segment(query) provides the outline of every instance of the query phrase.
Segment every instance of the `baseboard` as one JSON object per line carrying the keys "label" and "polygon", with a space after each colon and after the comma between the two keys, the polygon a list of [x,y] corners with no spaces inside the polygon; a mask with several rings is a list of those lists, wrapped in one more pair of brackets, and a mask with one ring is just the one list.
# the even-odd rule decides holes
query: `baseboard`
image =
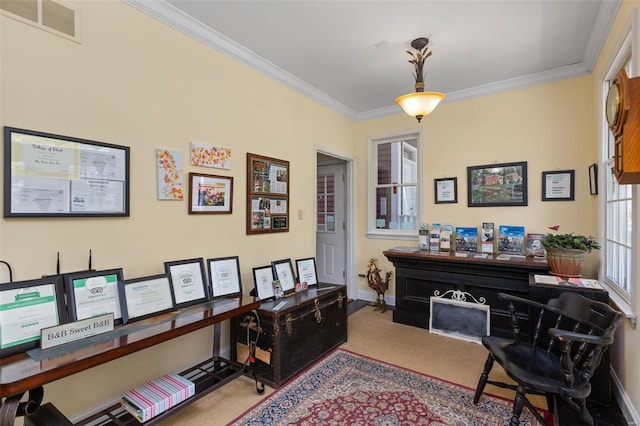
{"label": "baseboard", "polygon": [[613,383],[613,391],[617,402],[629,426],[640,426],[640,417],[632,402],[628,396],[619,379],[612,367],[610,372]]}
{"label": "baseboard", "polygon": [[[375,301],[377,297],[376,293],[372,291],[360,290],[358,290],[357,296],[356,300],[362,300],[370,302]],[[395,296],[391,295],[387,296],[385,296],[385,300],[388,306],[395,306]]]}
{"label": "baseboard", "polygon": [[[116,404],[120,402],[120,397],[118,397],[113,399],[101,402],[101,403],[86,410],[81,412],[79,412],[68,418],[74,425],[82,420],[83,420]],[[207,360],[210,359],[210,356],[205,356],[199,360],[189,363],[173,372],[178,373]],[[225,347],[220,349],[220,356],[226,359],[230,359],[230,346]]]}

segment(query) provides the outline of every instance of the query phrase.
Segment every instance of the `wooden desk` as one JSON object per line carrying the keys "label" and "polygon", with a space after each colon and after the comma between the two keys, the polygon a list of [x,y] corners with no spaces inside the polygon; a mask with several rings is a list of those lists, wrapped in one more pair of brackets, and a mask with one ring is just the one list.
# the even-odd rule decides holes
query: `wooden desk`
{"label": "wooden desk", "polygon": [[[119,327],[111,333],[118,336],[48,359],[36,360],[23,353],[0,359],[0,396],[3,400],[0,409],[0,425],[12,425],[16,416],[33,414],[42,402],[43,392],[43,385],[155,345],[209,326],[214,325],[214,337],[212,358],[214,374],[223,369],[229,372],[214,378],[209,377],[206,384],[196,383],[196,396],[179,405],[179,407],[196,399],[235,377],[236,371],[231,371],[229,362],[219,357],[221,322],[260,307],[260,303],[253,297],[245,297],[221,299],[182,309],[172,313]],[[28,401],[19,403],[26,391],[30,393]],[[237,375],[241,375],[241,370],[237,370]],[[162,415],[153,420],[161,419]]]}
{"label": "wooden desk", "polygon": [[[538,262],[529,257],[521,259],[505,260],[497,259],[497,255],[490,255],[486,258],[458,257],[451,253],[441,253],[435,254],[418,250],[411,252],[388,250],[383,253],[394,265],[396,269],[395,279],[396,289],[395,309],[392,316],[395,322],[429,329],[430,307],[430,297],[451,290],[458,290],[469,293],[477,299],[483,298],[491,308],[490,326],[492,335],[511,337],[512,333],[510,317],[506,303],[498,300],[497,296],[499,291],[527,298],[529,291],[529,273],[542,274],[548,272],[547,262]],[[528,324],[528,316],[520,318],[523,325]]]}

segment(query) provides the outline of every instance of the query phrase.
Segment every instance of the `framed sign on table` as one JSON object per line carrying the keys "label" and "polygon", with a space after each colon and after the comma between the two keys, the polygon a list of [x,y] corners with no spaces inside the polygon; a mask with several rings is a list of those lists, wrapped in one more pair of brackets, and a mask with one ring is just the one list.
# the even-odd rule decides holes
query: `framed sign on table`
{"label": "framed sign on table", "polygon": [[267,265],[265,266],[257,267],[253,268],[253,273],[256,296],[261,300],[267,300],[275,297],[275,294],[273,286],[274,277],[273,272],[272,265]]}
{"label": "framed sign on table", "polygon": [[200,258],[192,259],[164,262],[165,272],[171,277],[172,288],[176,307],[180,308],[204,302],[210,299],[210,290],[205,277],[205,272],[204,259]]}
{"label": "framed sign on table", "polygon": [[272,264],[275,278],[280,281],[280,284],[283,292],[286,293],[295,290],[296,280],[295,273],[294,275],[291,259],[283,259],[281,260],[273,261]]}
{"label": "framed sign on table", "polygon": [[60,217],[77,216],[81,217],[118,216],[129,216],[129,178],[130,156],[129,147],[9,127],[4,127],[4,217]]}
{"label": "framed sign on table", "polygon": [[238,296],[242,294],[242,290],[240,273],[239,256],[231,256],[225,257],[208,259],[209,279],[211,286],[212,297],[214,298]]}
{"label": "framed sign on table", "polygon": [[289,180],[290,170],[288,161],[247,153],[247,206],[246,235],[276,232],[289,232]]}
{"label": "framed sign on table", "polygon": [[119,282],[119,291],[123,321],[124,325],[129,322],[141,320],[172,311],[175,304],[170,279],[168,274],[157,275],[125,280]]}
{"label": "framed sign on table", "polygon": [[307,258],[303,259],[296,259],[296,266],[299,282],[306,282],[308,286],[313,286],[318,284],[317,275],[317,270],[315,260],[315,258]]}
{"label": "framed sign on table", "polygon": [[0,351],[3,357],[33,349],[38,347],[41,336],[41,329],[59,325],[67,322],[67,314],[65,304],[64,289],[62,276],[56,275],[38,279],[0,284]]}
{"label": "framed sign on table", "polygon": [[123,271],[121,267],[116,269],[97,271],[83,271],[64,275],[65,284],[68,303],[69,317],[72,322],[110,313],[114,313],[114,324],[122,324],[121,306],[119,298],[118,286],[118,282],[123,280]]}

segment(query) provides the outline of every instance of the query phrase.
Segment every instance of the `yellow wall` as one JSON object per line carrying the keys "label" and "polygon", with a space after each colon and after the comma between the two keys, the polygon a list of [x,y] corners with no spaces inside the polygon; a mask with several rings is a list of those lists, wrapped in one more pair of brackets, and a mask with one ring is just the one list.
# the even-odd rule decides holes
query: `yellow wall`
{"label": "yellow wall", "polygon": [[[422,120],[424,143],[423,209],[425,222],[451,223],[455,226],[481,226],[483,222],[493,222],[497,225],[524,225],[526,232],[547,232],[549,226],[560,225],[560,231],[597,235],[597,198],[589,194],[588,166],[597,161],[597,141],[594,127],[591,123],[593,104],[590,75],[465,101],[440,105],[432,114]],[[471,166],[519,161],[526,161],[528,170],[528,207],[467,207],[467,166]],[[367,137],[379,134],[415,129],[417,122],[404,114],[357,124],[357,158],[367,159]],[[575,201],[541,201],[542,171],[562,170],[575,169]],[[366,238],[366,211],[362,208],[358,214],[358,265],[365,265],[370,256],[380,258],[383,250],[398,245],[417,245],[417,241],[392,241]],[[458,204],[435,204],[433,179],[444,177],[458,177]],[[356,185],[359,189],[357,206],[366,206],[366,171],[361,170]],[[596,251],[587,257],[585,275],[597,277],[598,256]],[[377,264],[385,271],[393,266],[387,262]]]}
{"label": "yellow wall", "polygon": [[[242,65],[122,3],[113,0],[98,2],[77,1],[68,3],[82,11],[82,45],[0,16],[0,124],[131,146],[131,217],[114,219],[1,219],[0,224],[0,258],[12,264],[16,281],[55,272],[55,253],[61,252],[62,272],[86,268],[88,249],[93,249],[93,266],[98,269],[123,267],[126,279],[163,272],[163,261],[187,258],[239,255],[245,291],[252,286],[251,268],[279,258],[315,255],[314,197],[315,179],[315,143],[356,157],[356,268],[363,272],[370,257],[377,257],[384,271],[392,267],[381,255],[386,248],[417,243],[366,238],[367,138],[417,128],[416,121],[402,114],[357,124]],[[526,227],[527,232],[546,232],[548,226],[559,224],[563,231],[598,235],[597,198],[589,195],[587,166],[597,161],[596,74],[465,101],[442,104],[422,122],[424,138],[424,221],[480,226],[483,221]],[[203,330],[48,385],[44,395],[69,416],[120,395],[121,391],[166,371],[177,369],[207,355],[211,345],[210,330]],[[245,236],[245,155],[248,151],[291,161],[290,233]],[[185,160],[184,171],[234,176],[235,193],[233,215],[187,215],[187,203],[156,200],[155,148],[182,150]],[[527,160],[529,207],[467,208],[466,166]],[[188,166],[188,147],[191,140],[232,147],[233,163],[231,171]],[[541,171],[575,169],[575,202],[541,202]],[[618,371],[635,405],[640,407],[639,361],[629,349],[616,357]],[[458,177],[458,204],[434,205],[433,178]],[[638,346],[636,334],[626,326],[621,349]],[[597,276],[598,253],[588,256],[586,275]],[[630,13],[629,2],[624,2],[614,27]],[[358,281],[359,296],[372,294],[363,279]],[[304,212],[304,220],[297,220],[297,210]]]}
{"label": "yellow wall", "polygon": [[[640,333],[637,328],[633,328],[630,321],[624,319],[617,331],[611,354],[611,363],[616,375],[620,382],[628,400],[635,409],[635,416],[639,416],[640,402],[640,359],[636,351],[640,346]],[[631,1],[625,0],[621,4],[593,71],[593,87],[594,99],[598,96],[601,82],[605,78],[613,56],[617,53],[617,49],[622,38],[626,35],[625,28],[629,25],[632,18],[640,19],[640,1]],[[640,306],[640,292],[638,288],[639,283],[636,277],[635,307]],[[635,224],[640,224],[640,210],[636,210]],[[640,246],[640,234],[637,234],[635,244],[636,248]],[[635,41],[636,46],[640,46],[640,34]],[[640,58],[637,58],[636,68],[640,70]],[[594,116],[591,121],[596,121],[598,112],[594,110]],[[634,260],[637,266],[637,259]]]}
{"label": "yellow wall", "polygon": [[[62,272],[86,269],[89,249],[93,251],[93,268],[100,269],[123,267],[126,279],[163,272],[163,261],[191,258],[239,255],[245,293],[253,286],[250,269],[280,258],[315,256],[315,143],[353,156],[354,124],[340,115],[267,78],[119,1],[79,1],[68,3],[82,12],[82,44],[72,42],[4,16],[0,17],[1,55],[0,126],[10,126],[122,145],[131,146],[131,217],[123,218],[1,219],[0,224],[0,258],[12,264],[15,280],[24,280],[55,272],[55,255],[60,251]],[[49,385],[44,394],[69,416],[105,400],[118,397],[123,390],[166,371],[184,367],[211,352],[210,330],[206,330]],[[290,161],[290,233],[245,236],[246,152],[272,156]],[[185,176],[190,171],[234,177],[233,215],[187,215],[187,201],[157,201],[155,157],[156,147],[183,151]],[[231,171],[190,166],[187,159],[190,141],[221,145],[232,148],[232,167]],[[304,220],[298,220],[298,209],[303,211]]]}

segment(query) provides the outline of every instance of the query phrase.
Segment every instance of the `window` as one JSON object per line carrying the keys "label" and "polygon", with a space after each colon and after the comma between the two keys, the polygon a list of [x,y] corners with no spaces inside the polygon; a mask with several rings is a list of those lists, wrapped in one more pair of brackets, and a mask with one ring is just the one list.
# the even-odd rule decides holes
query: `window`
{"label": "window", "polygon": [[7,16],[41,29],[74,41],[80,42],[80,21],[78,11],[70,8],[56,1],[48,0],[2,0],[0,3],[0,11]]}
{"label": "window", "polygon": [[317,232],[335,232],[335,175],[317,176]]}
{"label": "window", "polygon": [[627,36],[627,41],[623,44],[618,56],[618,60],[614,61],[607,74],[607,79],[604,83],[601,102],[601,118],[604,130],[601,142],[602,146],[603,160],[600,169],[604,171],[604,237],[605,241],[602,247],[604,265],[601,269],[601,278],[609,289],[611,297],[618,306],[627,316],[635,321],[635,299],[636,285],[635,280],[636,268],[633,261],[636,243],[634,239],[636,234],[636,191],[633,185],[618,185],[613,172],[614,162],[614,138],[607,125],[604,107],[607,93],[613,79],[621,67],[625,68],[627,75],[632,76],[631,38]]}
{"label": "window", "polygon": [[421,133],[411,133],[379,138],[372,138],[369,142],[369,177],[368,230],[369,236],[409,237],[415,238],[421,217],[420,211],[421,203],[420,177],[421,173]]}

